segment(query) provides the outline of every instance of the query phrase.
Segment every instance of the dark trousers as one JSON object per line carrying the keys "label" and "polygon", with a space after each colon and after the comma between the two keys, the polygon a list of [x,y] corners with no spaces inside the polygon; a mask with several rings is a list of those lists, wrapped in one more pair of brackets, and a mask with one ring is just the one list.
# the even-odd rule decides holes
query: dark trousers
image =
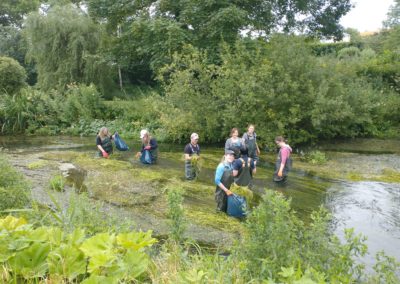
{"label": "dark trousers", "polygon": [[227,196],[225,192],[221,188],[217,187],[215,193],[215,200],[217,204],[217,210],[223,212],[227,212]]}

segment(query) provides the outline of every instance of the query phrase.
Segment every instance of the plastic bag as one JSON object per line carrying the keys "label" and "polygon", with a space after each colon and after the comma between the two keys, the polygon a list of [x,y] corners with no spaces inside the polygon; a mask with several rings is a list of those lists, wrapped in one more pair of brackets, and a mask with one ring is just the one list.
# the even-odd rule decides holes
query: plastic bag
{"label": "plastic bag", "polygon": [[129,147],[127,145],[122,139],[117,132],[114,135],[114,141],[116,148],[120,151],[125,151],[129,150]]}
{"label": "plastic bag", "polygon": [[247,205],[246,200],[244,197],[236,195],[237,194],[228,195],[227,214],[234,217],[240,217],[238,218],[245,217],[246,215]]}

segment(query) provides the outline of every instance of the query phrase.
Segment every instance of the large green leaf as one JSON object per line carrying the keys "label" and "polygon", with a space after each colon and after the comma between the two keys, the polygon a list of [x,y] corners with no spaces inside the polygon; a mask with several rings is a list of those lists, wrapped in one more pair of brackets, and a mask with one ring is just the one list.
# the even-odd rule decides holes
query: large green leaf
{"label": "large green leaf", "polygon": [[84,253],[85,255],[90,257],[95,256],[101,254],[105,254],[110,253],[112,249],[115,241],[115,236],[107,233],[102,233],[94,236],[84,241],[80,248]]}
{"label": "large green leaf", "polygon": [[67,241],[69,245],[78,246],[82,244],[85,239],[85,231],[82,229],[77,229],[72,232],[72,233],[67,236]]}
{"label": "large green leaf", "polygon": [[149,263],[149,258],[145,253],[137,251],[129,250],[113,267],[109,269],[109,274],[116,277],[127,281],[136,279],[146,271],[148,267]]}
{"label": "large green leaf", "polygon": [[11,216],[7,216],[6,218],[2,219],[0,219],[0,230],[14,231],[17,228],[27,224],[26,220],[23,218],[18,218]]}
{"label": "large green leaf", "polygon": [[111,251],[104,251],[106,252],[100,254],[94,255],[90,258],[88,266],[88,272],[94,274],[99,275],[107,268],[111,267],[116,259],[117,257],[113,255]]}
{"label": "large green leaf", "polygon": [[35,243],[27,249],[17,252],[14,257],[10,258],[9,263],[10,267],[16,274],[21,276],[27,279],[32,278],[43,277],[47,270],[47,264],[46,259],[49,253],[50,249],[50,245],[42,243]]}
{"label": "large green leaf", "polygon": [[67,279],[72,282],[77,276],[86,272],[86,260],[83,253],[78,249],[74,247],[64,244],[63,243],[60,247],[50,252],[47,259],[49,270],[50,276],[55,275],[62,276],[62,278]]}
{"label": "large green leaf", "polygon": [[120,233],[117,237],[117,244],[127,249],[139,250],[142,248],[150,246],[155,243],[157,242],[157,240],[151,237],[152,233],[152,231],[147,231],[149,232],[133,232],[121,234]]}

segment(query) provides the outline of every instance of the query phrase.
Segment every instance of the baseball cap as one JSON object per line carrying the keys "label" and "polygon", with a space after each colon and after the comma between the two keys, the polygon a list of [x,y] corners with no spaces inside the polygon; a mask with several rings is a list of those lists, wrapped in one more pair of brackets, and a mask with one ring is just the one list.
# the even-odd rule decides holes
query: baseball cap
{"label": "baseball cap", "polygon": [[233,155],[236,153],[234,151],[230,150],[225,150],[225,155],[229,154]]}
{"label": "baseball cap", "polygon": [[140,136],[141,140],[147,133],[148,135],[148,130],[144,129],[140,131]]}
{"label": "baseball cap", "polygon": [[196,133],[192,133],[190,138],[193,139],[199,139],[199,135]]}

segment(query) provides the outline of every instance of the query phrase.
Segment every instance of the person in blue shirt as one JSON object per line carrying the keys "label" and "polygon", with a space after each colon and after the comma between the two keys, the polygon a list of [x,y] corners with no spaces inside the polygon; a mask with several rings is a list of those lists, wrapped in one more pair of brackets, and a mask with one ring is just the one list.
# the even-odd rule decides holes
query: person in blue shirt
{"label": "person in blue shirt", "polygon": [[227,212],[227,196],[234,194],[229,190],[233,182],[233,177],[232,170],[233,172],[232,163],[234,160],[234,152],[231,150],[226,150],[222,162],[217,166],[215,176],[216,191],[215,192],[215,200],[217,204],[217,211],[222,212]]}
{"label": "person in blue shirt", "polygon": [[156,139],[151,137],[148,131],[149,130],[143,129],[140,133],[140,137],[142,141],[142,145],[141,152],[138,152],[137,155],[140,159],[140,161],[144,164],[152,164],[156,163],[158,155],[158,147]]}

